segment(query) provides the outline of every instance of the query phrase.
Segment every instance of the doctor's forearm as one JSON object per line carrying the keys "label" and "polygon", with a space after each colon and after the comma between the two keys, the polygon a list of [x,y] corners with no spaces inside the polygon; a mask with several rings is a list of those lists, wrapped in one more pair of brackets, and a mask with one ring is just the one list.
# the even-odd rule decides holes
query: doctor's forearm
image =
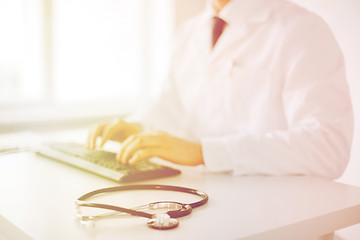
{"label": "doctor's forearm", "polygon": [[207,140],[203,140],[203,147],[205,166],[211,171],[231,171],[236,175],[262,174],[269,175],[309,175],[333,179],[339,177],[344,170],[349,159],[350,151],[349,141],[346,141],[352,136],[340,136],[334,131],[330,132],[323,129],[303,130],[296,129],[287,131],[276,131],[270,132],[262,136],[249,135],[225,137],[216,139]]}

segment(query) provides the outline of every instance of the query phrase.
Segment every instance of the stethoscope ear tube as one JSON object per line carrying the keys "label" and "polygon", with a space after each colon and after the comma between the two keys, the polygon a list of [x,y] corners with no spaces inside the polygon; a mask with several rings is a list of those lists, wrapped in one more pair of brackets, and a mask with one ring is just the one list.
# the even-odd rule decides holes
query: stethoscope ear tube
{"label": "stethoscope ear tube", "polygon": [[77,200],[79,201],[76,201],[76,205],[80,207],[89,207],[105,209],[110,210],[127,213],[133,216],[136,216],[148,218],[152,218],[153,216],[154,215],[145,212],[133,210],[134,209],[130,209],[117,206],[105,204],[95,203],[81,201]]}
{"label": "stethoscope ear tube", "polygon": [[170,211],[167,212],[168,215],[173,218],[178,218],[183,217],[188,215],[192,212],[192,208],[191,205],[187,204],[177,203],[182,205],[180,210]]}

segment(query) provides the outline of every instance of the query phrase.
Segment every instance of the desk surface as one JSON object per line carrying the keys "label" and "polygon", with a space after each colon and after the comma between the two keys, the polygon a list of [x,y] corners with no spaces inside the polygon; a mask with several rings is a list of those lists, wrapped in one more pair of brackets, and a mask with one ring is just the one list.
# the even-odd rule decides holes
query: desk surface
{"label": "desk surface", "polygon": [[[0,156],[0,214],[19,229],[34,239],[195,239],[299,239],[303,240],[310,239],[360,222],[360,188],[311,177],[236,177],[225,174],[204,173],[201,169],[188,167],[181,169],[183,174],[173,177],[143,182],[149,184],[169,184],[200,189],[209,194],[209,202],[204,206],[194,209],[192,214],[179,219],[180,223],[178,228],[166,231],[153,230],[146,226],[147,219],[130,217],[104,220],[86,225],[81,224],[74,216],[74,202],[80,195],[98,188],[115,186],[117,183],[29,152]],[[142,195],[110,195],[108,200],[117,202],[124,206],[132,206],[141,200],[147,202],[159,197],[163,200],[189,201],[189,196],[178,194],[159,193],[160,195],[142,193]]]}

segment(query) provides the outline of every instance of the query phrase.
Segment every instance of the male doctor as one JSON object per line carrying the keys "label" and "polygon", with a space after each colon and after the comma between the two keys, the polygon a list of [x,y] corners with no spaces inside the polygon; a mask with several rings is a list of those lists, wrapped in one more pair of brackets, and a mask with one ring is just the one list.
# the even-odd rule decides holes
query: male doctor
{"label": "male doctor", "polygon": [[142,118],[148,128],[161,131],[145,131],[144,126],[119,119],[100,123],[90,130],[87,145],[87,149],[96,149],[96,138],[102,137],[100,147],[108,140],[124,142],[117,155],[118,162],[133,164],[142,159],[155,156],[178,164],[191,165],[204,164],[209,171],[224,171],[239,175],[259,174],[274,175],[313,175],[328,178],[337,178],[343,173],[349,159],[353,129],[353,119],[351,102],[345,76],[343,56],[333,35],[324,21],[319,17],[292,3],[282,0],[211,0],[204,12],[188,21],[183,28],[174,52],[170,77],[159,99]]}

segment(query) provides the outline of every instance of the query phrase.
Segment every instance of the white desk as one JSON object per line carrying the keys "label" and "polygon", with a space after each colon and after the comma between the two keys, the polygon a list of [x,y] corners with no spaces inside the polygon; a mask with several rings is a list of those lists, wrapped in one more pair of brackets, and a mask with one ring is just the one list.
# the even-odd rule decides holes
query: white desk
{"label": "white desk", "polygon": [[[185,168],[180,176],[157,180],[147,181],[148,184],[170,184],[200,189],[208,193],[210,199],[207,205],[194,209],[191,215],[181,218],[179,228],[167,231],[153,230],[146,226],[147,218],[121,218],[100,221],[88,226],[80,224],[74,217],[74,202],[80,195],[98,188],[116,186],[114,182],[28,152],[0,156],[0,214],[16,227],[34,239],[197,239],[233,239],[266,240],[270,239],[283,240],[308,240],[360,222],[360,188],[354,187],[316,178],[304,177],[235,177],[223,174],[209,174],[195,168]],[[134,193],[134,197],[114,195],[108,197],[126,206],[131,206],[133,202],[154,200],[154,194],[143,194],[139,196]],[[189,197],[175,193],[172,200],[189,201]],[[0,231],[7,231],[11,228],[0,227]],[[170,194],[166,193],[163,197],[168,198]]]}

